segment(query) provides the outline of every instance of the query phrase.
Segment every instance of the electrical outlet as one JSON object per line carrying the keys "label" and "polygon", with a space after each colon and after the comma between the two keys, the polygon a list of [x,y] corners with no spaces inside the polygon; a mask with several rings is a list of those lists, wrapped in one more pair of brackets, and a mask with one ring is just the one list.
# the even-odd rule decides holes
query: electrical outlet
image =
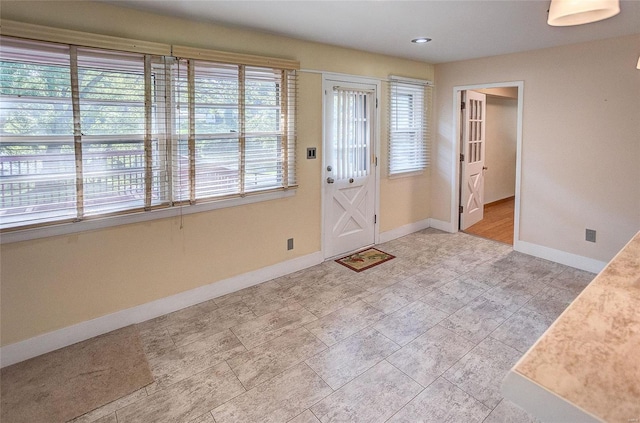
{"label": "electrical outlet", "polygon": [[596,241],[596,230],[590,229],[586,229],[586,234],[585,239],[586,241],[595,243]]}
{"label": "electrical outlet", "polygon": [[316,148],[314,147],[311,147],[307,148],[307,159],[316,159]]}
{"label": "electrical outlet", "polygon": [[292,250],[294,247],[294,240],[295,239],[291,238],[287,240],[287,250]]}

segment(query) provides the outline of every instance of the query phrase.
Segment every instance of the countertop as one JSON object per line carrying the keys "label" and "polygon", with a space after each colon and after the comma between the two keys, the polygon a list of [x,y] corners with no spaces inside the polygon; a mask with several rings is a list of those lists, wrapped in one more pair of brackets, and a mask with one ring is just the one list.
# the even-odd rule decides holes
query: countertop
{"label": "countertop", "polygon": [[503,382],[502,391],[506,397],[545,422],[601,422],[640,423],[640,231],[594,279],[567,308],[511,370]]}

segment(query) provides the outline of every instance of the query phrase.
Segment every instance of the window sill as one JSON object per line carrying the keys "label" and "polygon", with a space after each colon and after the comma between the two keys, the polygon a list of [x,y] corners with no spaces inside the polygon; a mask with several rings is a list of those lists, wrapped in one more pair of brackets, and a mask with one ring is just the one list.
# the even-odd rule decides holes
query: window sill
{"label": "window sill", "polygon": [[122,225],[130,224],[203,212],[265,201],[291,197],[295,195],[296,189],[291,188],[287,190],[248,195],[244,197],[205,202],[193,205],[179,206],[155,210],[108,217],[99,218],[78,222],[53,225],[37,228],[17,230],[0,235],[0,244],[6,244],[43,238],[101,229]]}

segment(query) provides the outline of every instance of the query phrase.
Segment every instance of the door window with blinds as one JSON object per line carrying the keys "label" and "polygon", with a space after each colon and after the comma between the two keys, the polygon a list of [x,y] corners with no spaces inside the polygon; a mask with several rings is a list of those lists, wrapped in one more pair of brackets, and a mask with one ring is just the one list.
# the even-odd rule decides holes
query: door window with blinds
{"label": "door window with blinds", "polygon": [[426,81],[392,78],[390,82],[390,108],[389,131],[389,175],[397,175],[405,173],[421,171],[428,166],[429,158],[428,144],[429,136],[429,130],[428,113],[430,105],[430,93],[431,88]]}
{"label": "door window with blinds", "polygon": [[370,174],[370,158],[371,154],[370,147],[370,127],[372,108],[370,104],[373,96],[373,91],[359,90],[337,87],[333,88],[333,126],[332,130],[333,148],[333,159],[335,163],[334,175],[337,180],[367,176]]}
{"label": "door window with blinds", "polygon": [[0,226],[3,230],[24,228],[224,199],[295,187],[295,121],[296,75],[294,70],[212,62],[81,47],[2,37],[0,56]]}

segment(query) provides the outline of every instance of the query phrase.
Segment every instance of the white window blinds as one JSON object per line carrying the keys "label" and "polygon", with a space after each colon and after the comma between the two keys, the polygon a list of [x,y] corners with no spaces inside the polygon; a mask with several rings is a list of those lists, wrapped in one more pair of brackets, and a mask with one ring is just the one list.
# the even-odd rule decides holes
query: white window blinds
{"label": "white window blinds", "polygon": [[429,116],[431,104],[431,87],[428,81],[424,81],[391,77],[390,84],[389,152],[389,175],[394,175],[424,170],[428,165],[429,161]]}
{"label": "white window blinds", "polygon": [[64,45],[2,37],[0,88],[0,228],[14,229],[152,209],[246,195],[295,186],[295,122],[296,70],[255,67]]}

